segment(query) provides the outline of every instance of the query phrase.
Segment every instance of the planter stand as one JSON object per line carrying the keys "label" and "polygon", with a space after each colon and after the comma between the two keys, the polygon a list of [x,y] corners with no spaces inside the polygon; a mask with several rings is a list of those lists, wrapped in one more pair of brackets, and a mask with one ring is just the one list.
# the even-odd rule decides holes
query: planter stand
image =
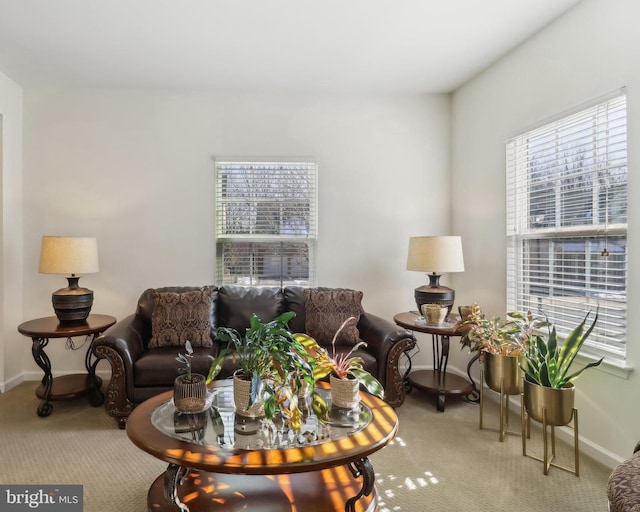
{"label": "planter stand", "polygon": [[509,406],[509,400],[510,394],[506,393],[503,379],[500,380],[500,405],[499,428],[486,427],[483,423],[484,390],[485,386],[484,372],[483,365],[481,365],[480,374],[480,396],[479,419],[479,430],[486,430],[499,433],[499,441],[503,442],[506,435],[513,435],[520,436],[523,432],[512,431],[508,430],[509,424],[509,417],[510,413]]}
{"label": "planter stand", "polygon": [[[540,458],[527,453],[526,442],[526,438],[530,436],[530,418],[525,409],[524,395],[521,395],[521,401],[522,443],[523,455],[544,463],[544,474],[547,475],[551,466],[572,473],[577,477],[579,476],[579,440],[578,417],[578,410],[573,407],[571,420],[565,425],[573,431],[574,441],[574,468],[570,468],[552,463],[555,456],[555,426],[547,424],[547,412],[546,407],[542,409],[543,444],[544,458]],[[549,445],[548,426],[551,430],[550,441],[551,439],[551,455],[549,458]],[[571,421],[573,421],[573,426],[570,426]]]}

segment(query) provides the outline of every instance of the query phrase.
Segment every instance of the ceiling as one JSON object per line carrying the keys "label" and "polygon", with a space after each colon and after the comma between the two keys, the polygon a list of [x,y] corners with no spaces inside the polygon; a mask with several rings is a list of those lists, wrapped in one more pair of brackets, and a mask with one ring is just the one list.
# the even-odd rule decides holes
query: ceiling
{"label": "ceiling", "polygon": [[580,1],[576,0],[0,0],[0,70],[24,87],[111,87],[202,90],[212,89],[351,92],[370,93],[439,93],[452,91]]}

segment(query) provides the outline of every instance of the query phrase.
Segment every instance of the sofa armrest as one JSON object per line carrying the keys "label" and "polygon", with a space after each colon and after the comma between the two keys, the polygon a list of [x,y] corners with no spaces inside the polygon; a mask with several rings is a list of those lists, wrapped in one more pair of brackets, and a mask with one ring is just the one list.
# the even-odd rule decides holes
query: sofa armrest
{"label": "sofa armrest", "polygon": [[137,315],[133,314],[119,321],[94,340],[92,350],[97,359],[107,359],[111,366],[111,378],[108,385],[105,406],[108,413],[119,421],[121,427],[124,427],[124,421],[135,405],[133,401],[134,389],[133,364],[145,350],[145,344],[143,338],[144,329],[143,320]]}
{"label": "sofa armrest", "polygon": [[400,406],[404,402],[405,396],[405,387],[404,378],[399,369],[399,362],[402,355],[415,347],[416,339],[412,332],[376,315],[364,312],[361,316],[357,327],[361,338],[367,343],[366,350],[376,357],[378,364],[378,378],[384,387],[385,391],[385,401],[394,407]]}
{"label": "sofa armrest", "polygon": [[144,332],[143,323],[139,316],[132,314],[117,322],[98,337],[94,343],[94,352],[98,346],[107,346],[111,348],[121,355],[127,366],[132,366],[133,362],[144,352],[145,346],[142,333]]}

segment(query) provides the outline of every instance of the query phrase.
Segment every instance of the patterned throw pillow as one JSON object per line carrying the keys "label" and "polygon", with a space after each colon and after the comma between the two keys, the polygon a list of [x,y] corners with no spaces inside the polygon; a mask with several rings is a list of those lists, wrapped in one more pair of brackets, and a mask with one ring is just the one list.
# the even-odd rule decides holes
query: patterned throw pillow
{"label": "patterned throw pillow", "polygon": [[153,291],[154,308],[152,314],[152,336],[149,343],[149,347],[184,346],[188,339],[194,347],[201,346],[212,346],[210,318],[211,306],[211,290],[197,290],[181,293]]}
{"label": "patterned throw pillow", "polygon": [[361,314],[363,312],[361,303],[363,295],[362,291],[334,288],[314,288],[305,290],[305,311],[306,321],[305,330],[307,334],[315,339],[321,345],[330,345],[333,337],[344,321],[351,316],[355,317],[356,321],[350,323],[344,328],[336,341],[336,345],[355,345],[359,340],[359,333],[356,327]]}

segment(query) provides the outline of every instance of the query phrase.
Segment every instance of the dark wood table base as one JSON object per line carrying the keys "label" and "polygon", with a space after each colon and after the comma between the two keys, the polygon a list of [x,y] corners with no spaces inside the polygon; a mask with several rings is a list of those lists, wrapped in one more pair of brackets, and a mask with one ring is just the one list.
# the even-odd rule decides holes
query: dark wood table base
{"label": "dark wood table base", "polygon": [[[187,506],[190,512],[248,510],[254,512],[344,512],[346,502],[361,491],[362,481],[353,477],[348,468],[343,466],[320,471],[279,475],[238,475],[189,471],[181,484],[177,486],[179,499]],[[161,474],[153,483],[148,494],[148,510],[155,512],[175,512],[180,509],[165,494],[165,474]],[[378,502],[375,489],[367,496],[362,496],[355,504],[354,512],[374,512]]]}
{"label": "dark wood table base", "polygon": [[[52,401],[61,400],[70,400],[89,394],[89,403],[96,408],[104,402],[104,395],[101,389],[102,381],[95,373],[98,360],[92,353],[92,347],[93,341],[97,336],[116,322],[116,318],[108,315],[90,314],[84,322],[60,323],[57,317],[46,317],[28,321],[18,325],[18,331],[22,334],[32,338],[32,353],[34,360],[44,373],[40,386],[36,389],[36,395],[41,401],[36,411],[40,417],[46,417],[50,415],[53,408]],[[74,374],[61,376],[54,378],[50,359],[44,350],[52,339],[70,339],[79,336],[86,336],[85,342],[80,347],[86,344],[85,360],[86,374]],[[70,348],[75,348],[71,342]]]}

